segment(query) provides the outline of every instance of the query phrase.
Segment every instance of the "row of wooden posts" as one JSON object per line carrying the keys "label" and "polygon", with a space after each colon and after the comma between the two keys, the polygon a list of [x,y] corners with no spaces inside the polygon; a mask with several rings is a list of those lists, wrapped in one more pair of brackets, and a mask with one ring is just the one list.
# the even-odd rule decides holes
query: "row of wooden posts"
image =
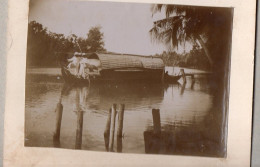
{"label": "row of wooden posts", "polygon": [[[123,129],[124,115],[125,105],[120,103],[119,108],[117,112],[117,105],[113,104],[111,108],[109,109],[108,116],[105,128],[104,135],[105,146],[106,150],[110,152],[114,152],[114,140],[116,125],[116,121],[118,121],[117,124],[117,132],[116,136],[117,142],[117,152],[122,152],[122,147]],[[55,132],[53,138],[55,147],[60,147],[60,136],[62,117],[63,110],[63,106],[60,100],[57,104],[55,112],[56,112],[56,125]],[[81,149],[82,142],[83,120],[83,115],[84,111],[80,110],[76,111],[77,117],[77,123],[76,136],[75,149]],[[153,122],[154,126],[154,134],[160,134],[161,130],[160,114],[160,110],[158,109],[152,109]],[[118,119],[116,119],[116,116],[118,116]]]}
{"label": "row of wooden posts", "polygon": [[[122,152],[123,125],[125,105],[123,104],[113,104],[111,108],[109,109],[108,116],[104,133],[105,146],[107,151],[114,151],[114,138],[116,122],[116,117],[118,114],[117,131],[117,152]],[[77,122],[76,139],[75,148],[77,149],[81,149],[82,141],[83,121],[83,117],[84,111],[79,107],[80,105],[79,92],[77,92],[76,99],[76,109],[75,113],[77,114]],[[63,109],[62,100],[62,94],[61,96],[58,103],[57,104],[55,112],[56,112],[56,121],[55,132],[53,137],[54,145],[55,146],[59,147],[60,145],[60,134],[62,118]],[[156,134],[160,134],[161,129],[160,118],[160,110],[158,109],[152,109],[153,120],[154,126],[154,133]],[[184,69],[180,69],[183,80],[183,84],[184,82],[181,92],[182,95],[185,88],[187,74],[185,74]],[[194,83],[194,75],[189,75],[192,79],[192,83],[191,87],[193,87]],[[118,112],[117,109],[117,105],[118,107]]]}
{"label": "row of wooden posts", "polygon": [[117,112],[117,105],[115,104],[113,104],[111,108],[109,110],[107,121],[104,133],[105,145],[107,151],[113,152],[114,150],[114,139],[116,120],[116,116],[118,113],[117,134],[117,152],[122,152],[122,146],[123,128],[124,112],[125,106],[124,104],[120,104],[119,106],[119,110]]}
{"label": "row of wooden posts", "polygon": [[[108,117],[104,133],[105,145],[107,151],[114,151],[114,138],[116,122],[116,117],[118,114],[117,133],[117,152],[122,152],[122,146],[123,130],[124,110],[125,106],[124,104],[120,104],[119,106],[119,110],[117,112],[117,105],[113,104],[108,113]],[[56,123],[55,130],[53,138],[54,142],[54,146],[59,147],[60,145],[60,136],[61,124],[62,120],[63,106],[60,100],[57,104],[55,112],[56,112]],[[82,141],[83,121],[83,113],[85,112],[79,109],[78,111],[75,111],[77,115],[77,123],[76,136],[75,149],[81,149]]]}
{"label": "row of wooden posts", "polygon": [[[113,104],[111,108],[109,109],[108,116],[104,133],[105,146],[107,151],[114,151],[114,138],[116,122],[116,117],[118,114],[117,133],[117,152],[122,152],[122,141],[123,135],[122,133],[123,129],[123,125],[124,115],[125,105],[123,104]],[[79,93],[77,93],[76,98],[76,109],[75,113],[77,114],[77,122],[76,139],[75,148],[77,149],[81,149],[82,141],[83,121],[83,117],[84,111],[79,107],[80,105]],[[56,126],[55,132],[53,137],[54,145],[55,146],[59,147],[60,145],[60,133],[62,117],[63,110],[62,99],[62,94],[61,96],[58,103],[57,104],[55,112],[56,112]],[[161,128],[160,121],[160,113],[159,109],[152,109],[153,120],[154,124],[154,132],[155,134],[160,133]],[[181,69],[181,73],[183,77],[183,84],[184,82],[181,92],[182,95],[183,93],[185,88],[186,82],[186,74],[185,74],[183,69]],[[193,90],[194,80],[194,75],[190,75],[192,79],[192,84],[191,86]],[[118,112],[117,109],[117,105],[118,107]]]}
{"label": "row of wooden posts", "polygon": [[[145,153],[171,153],[175,151],[177,144],[176,136],[175,132],[161,131],[160,109],[152,109],[153,129],[144,131],[143,136],[144,134]],[[115,152],[114,148],[115,132],[116,130],[116,152],[122,152],[123,145],[122,141],[123,137],[123,129],[124,115],[125,105],[123,104],[118,105],[118,111],[117,109],[117,105],[113,104],[108,113],[106,124],[104,132],[104,139],[105,147],[108,152]],[[56,107],[56,127],[55,132],[53,138],[55,148],[56,147],[60,147],[60,142],[59,144],[62,118],[63,106],[60,100]],[[75,145],[75,149],[81,149],[82,142],[83,120],[83,115],[84,111],[80,110],[76,111],[77,117],[76,141]],[[117,124],[117,129],[116,127]]]}

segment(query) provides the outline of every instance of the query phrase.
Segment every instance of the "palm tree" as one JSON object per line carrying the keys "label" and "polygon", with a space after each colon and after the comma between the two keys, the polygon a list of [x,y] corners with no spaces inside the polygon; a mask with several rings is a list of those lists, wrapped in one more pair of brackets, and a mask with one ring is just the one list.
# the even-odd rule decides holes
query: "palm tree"
{"label": "palm tree", "polygon": [[[152,6],[152,15],[158,12],[162,12],[163,8],[165,11],[165,18],[161,20],[155,21],[153,27],[150,31],[152,38],[169,46],[172,48],[177,48],[181,45],[185,45],[186,42],[190,42],[194,45],[199,44],[204,51],[206,55],[211,66],[213,66],[215,62],[216,56],[219,52],[216,48],[224,50],[225,47],[220,46],[222,42],[227,42],[226,38],[229,37],[225,29],[229,29],[228,24],[230,24],[230,20],[232,19],[230,9],[228,10],[221,8],[195,7],[185,6],[158,4]],[[218,36],[214,35],[218,34]]]}

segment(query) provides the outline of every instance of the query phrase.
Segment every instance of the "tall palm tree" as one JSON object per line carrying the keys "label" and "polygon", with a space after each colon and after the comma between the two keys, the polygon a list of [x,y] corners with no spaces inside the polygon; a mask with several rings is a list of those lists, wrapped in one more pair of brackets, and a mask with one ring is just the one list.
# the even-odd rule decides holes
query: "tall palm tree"
{"label": "tall palm tree", "polygon": [[[227,27],[227,23],[230,19],[228,11],[222,8],[195,7],[161,4],[157,4],[152,6],[152,14],[160,12],[164,9],[165,13],[165,18],[161,20],[155,21],[153,27],[150,31],[152,38],[160,42],[164,43],[172,48],[177,48],[181,45],[185,45],[187,41],[193,44],[199,44],[203,49],[206,55],[211,66],[213,66],[217,52],[214,48],[219,48],[220,46],[216,47],[216,45],[220,45],[222,40],[227,41],[224,39],[226,34],[224,31],[229,27]],[[218,34],[218,36],[215,35]]]}

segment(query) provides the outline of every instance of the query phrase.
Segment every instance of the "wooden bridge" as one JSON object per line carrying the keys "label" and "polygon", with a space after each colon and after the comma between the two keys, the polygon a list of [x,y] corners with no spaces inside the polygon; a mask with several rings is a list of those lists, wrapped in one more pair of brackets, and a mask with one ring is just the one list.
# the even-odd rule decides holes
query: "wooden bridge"
{"label": "wooden bridge", "polygon": [[180,69],[180,75],[182,75],[183,81],[185,84],[186,82],[186,77],[191,77],[192,80],[194,80],[194,76],[197,75],[212,75],[212,72],[197,72],[185,73],[184,69]]}

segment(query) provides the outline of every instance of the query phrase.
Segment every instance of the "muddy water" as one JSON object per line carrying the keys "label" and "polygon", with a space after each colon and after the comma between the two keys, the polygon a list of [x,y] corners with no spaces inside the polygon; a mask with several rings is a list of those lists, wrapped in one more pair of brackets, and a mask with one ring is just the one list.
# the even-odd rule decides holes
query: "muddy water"
{"label": "muddy water", "polygon": [[[113,151],[127,153],[141,153],[168,154],[223,157],[225,154],[225,118],[220,105],[215,103],[216,96],[212,90],[211,86],[210,79],[206,77],[195,76],[195,83],[188,78],[186,85],[181,81],[175,84],[119,83],[121,84],[99,84],[87,86],[73,86],[64,84],[60,75],[53,70],[45,70],[49,73],[37,73],[35,69],[33,73],[27,74],[26,83],[25,129],[25,145],[35,147],[56,147],[74,149],[79,149],[97,151],[106,151],[104,135],[109,109],[113,104],[125,104],[124,118],[123,123],[123,137],[119,139],[115,137]],[[152,109],[160,109],[161,134],[155,134],[153,130],[154,129]],[[61,121],[60,128],[56,128],[58,119]],[[56,108],[62,105],[62,113]],[[61,137],[57,138],[57,130]],[[118,121],[116,121],[116,128],[118,125]]]}

